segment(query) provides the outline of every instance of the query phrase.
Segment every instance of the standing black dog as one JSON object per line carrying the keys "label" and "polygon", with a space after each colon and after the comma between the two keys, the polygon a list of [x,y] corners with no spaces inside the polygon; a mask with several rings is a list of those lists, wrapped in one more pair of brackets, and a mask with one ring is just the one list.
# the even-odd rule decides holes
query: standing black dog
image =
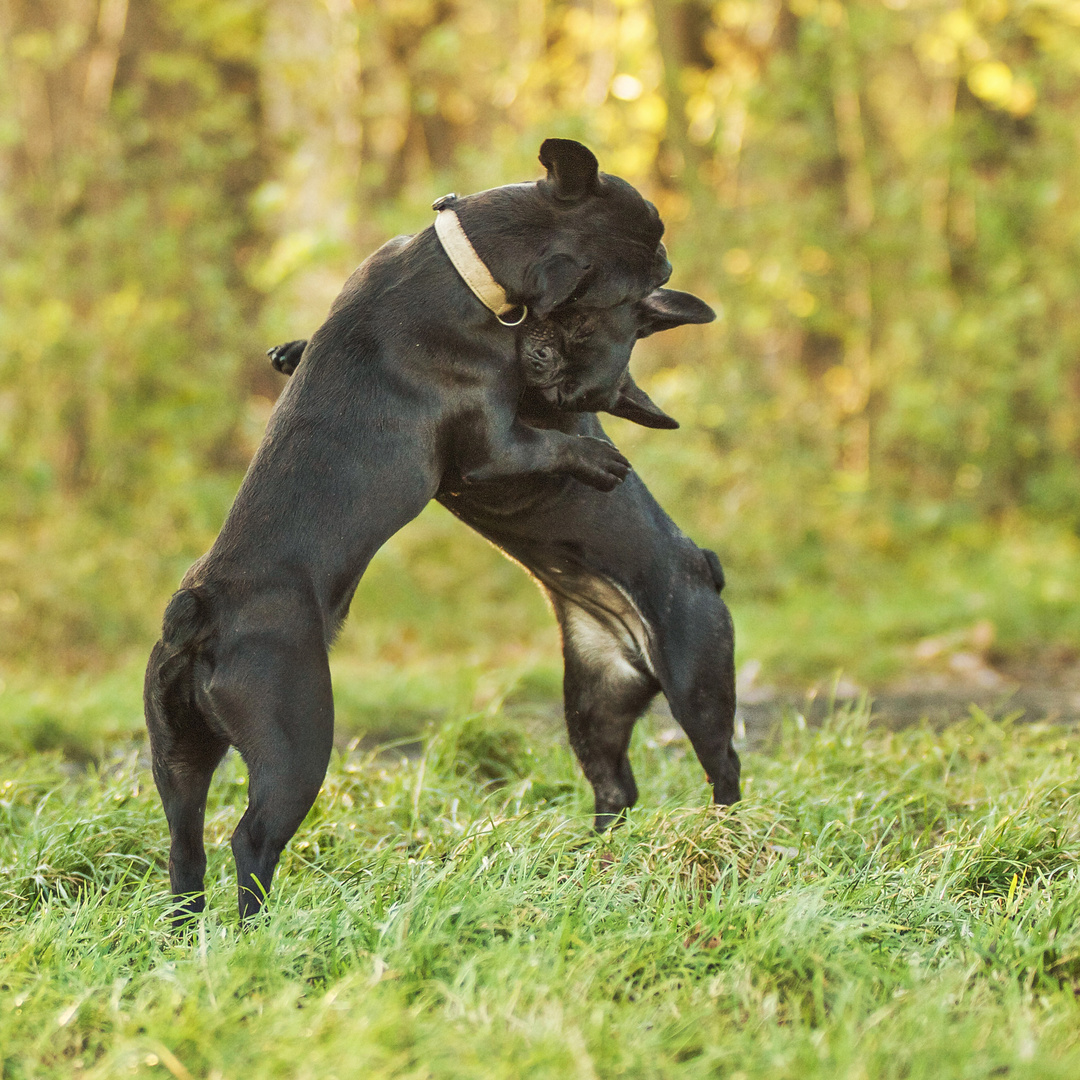
{"label": "standing black dog", "polygon": [[[186,914],[203,909],[205,796],[214,770],[229,745],[238,747],[250,771],[249,804],[232,838],[242,917],[259,910],[283,848],[307,813],[322,783],[332,746],[333,704],[327,652],[367,563],[380,546],[437,494],[447,474],[489,484],[508,477],[565,475],[605,491],[624,479],[630,465],[606,439],[521,423],[515,413],[524,387],[518,361],[517,333],[475,301],[432,229],[388,242],[355,272],[305,351],[304,362],[281,397],[218,539],[186,575],[164,614],[162,637],[148,660],[144,696],[154,775],[170,827],[170,880]],[[542,321],[554,311],[613,310],[646,300],[670,275],[657,211],[624,181],[599,173],[595,157],[579,143],[547,139],[539,154],[548,176],[539,182],[494,189],[455,202],[459,222],[508,298]],[[592,376],[582,370],[561,404],[580,409],[604,408],[618,398],[635,334],[594,337]]]}
{"label": "standing black dog", "polygon": [[[720,595],[725,579],[716,554],[696,546],[667,516],[634,472],[614,491],[604,494],[565,477],[528,477],[472,485],[448,474],[436,497],[449,510],[524,566],[547,592],[560,625],[564,658],[564,708],[570,742],[595,793],[596,829],[605,829],[637,801],[637,789],[627,751],[634,725],[657,692],[662,690],[712,783],[715,803],[725,805],[739,800],[740,763],[732,742],[735,710],[734,641],[730,615]],[[583,325],[577,314],[569,318],[569,333],[557,312],[543,325],[530,327],[523,338],[523,358],[530,387],[519,406],[519,417],[532,425],[603,439],[604,431],[594,414],[568,414],[553,408],[551,390],[563,372],[579,367]],[[704,311],[692,319],[657,316],[667,290],[658,290],[644,301],[590,313],[587,326],[602,337],[624,334],[633,326],[635,339],[689,321],[706,321]],[[651,427],[677,427],[627,377],[616,413]],[[269,351],[276,369],[288,375],[299,361],[305,342],[297,340]],[[687,314],[694,310],[686,293],[677,306]]]}
{"label": "standing black dog", "polygon": [[[637,801],[637,789],[627,752],[634,724],[658,691],[663,691],[674,717],[686,733],[711,782],[716,803],[726,805],[739,800],[740,763],[732,742],[735,712],[734,639],[730,615],[720,595],[725,579],[715,553],[697,547],[667,516],[634,472],[614,491],[606,495],[561,478],[526,477],[519,483],[496,482],[474,486],[451,484],[440,491],[438,501],[528,569],[548,593],[561,628],[564,662],[564,704],[569,740],[595,793],[596,828],[602,831]],[[529,422],[549,423],[568,433],[601,437],[604,431],[594,414],[558,415],[538,405]]]}

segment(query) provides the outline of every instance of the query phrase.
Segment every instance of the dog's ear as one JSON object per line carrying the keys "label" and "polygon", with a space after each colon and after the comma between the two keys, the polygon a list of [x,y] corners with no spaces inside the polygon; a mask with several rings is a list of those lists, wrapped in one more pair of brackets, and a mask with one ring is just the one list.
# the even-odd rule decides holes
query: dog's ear
{"label": "dog's ear", "polygon": [[638,386],[627,371],[623,378],[615,404],[605,411],[612,415],[620,417],[646,427],[660,429],[676,429],[680,426],[678,422],[659,408],[643,390]]}
{"label": "dog's ear", "polygon": [[543,257],[527,269],[524,278],[524,300],[534,318],[545,319],[554,308],[571,297],[582,281],[589,268],[588,264],[582,263],[567,253],[555,253]]}
{"label": "dog's ear", "polygon": [[670,329],[687,324],[701,324],[713,321],[716,316],[712,308],[703,301],[689,293],[666,289],[657,289],[640,302],[644,321],[638,337],[646,337],[654,333]]}
{"label": "dog's ear", "polygon": [[547,179],[553,186],[554,197],[561,201],[578,201],[599,191],[599,171],[597,159],[589,149],[579,142],[565,139],[549,138],[544,141],[539,151],[539,160],[547,170]]}

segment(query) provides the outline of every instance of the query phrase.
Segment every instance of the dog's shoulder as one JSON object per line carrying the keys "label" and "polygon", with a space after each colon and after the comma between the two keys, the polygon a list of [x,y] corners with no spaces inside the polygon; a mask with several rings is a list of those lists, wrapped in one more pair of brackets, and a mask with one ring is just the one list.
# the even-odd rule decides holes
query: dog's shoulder
{"label": "dog's shoulder", "polygon": [[382,290],[399,275],[398,265],[401,261],[403,253],[414,239],[415,235],[407,234],[398,236],[388,241],[369,256],[349,275],[331,306],[329,315],[333,315],[343,309],[351,309],[359,302],[368,302],[372,294]]}

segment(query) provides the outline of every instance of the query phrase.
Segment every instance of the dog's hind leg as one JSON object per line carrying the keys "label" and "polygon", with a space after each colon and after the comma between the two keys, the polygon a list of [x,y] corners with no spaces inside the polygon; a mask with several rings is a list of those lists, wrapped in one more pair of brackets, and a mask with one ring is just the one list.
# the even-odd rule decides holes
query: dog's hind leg
{"label": "dog's hind leg", "polygon": [[168,759],[154,755],[153,772],[170,831],[169,873],[172,892],[180,901],[176,910],[176,920],[181,922],[203,910],[205,904],[204,883],[206,864],[203,835],[206,800],[213,773],[229,744],[207,732],[206,738],[174,743]]}
{"label": "dog's hind leg", "polygon": [[729,805],[740,798],[740,762],[732,743],[736,705],[732,623],[728,609],[719,595],[723,577],[718,577],[719,565],[712,553],[701,552],[702,566],[668,589],[662,615],[653,628],[653,662],[673,715],[687,735],[711,783],[716,804]]}
{"label": "dog's hind leg", "polygon": [[659,688],[658,682],[608,619],[562,597],[551,595],[562,632],[564,661],[564,702],[569,741],[595,794],[595,827],[599,832],[618,822],[637,799],[638,792],[627,752],[634,725]]}
{"label": "dog's hind leg", "polygon": [[[208,692],[216,715],[245,760],[249,773],[249,804],[231,839],[238,880],[238,901],[241,918],[246,919],[261,909],[282,851],[313,805],[325,775],[332,747],[333,705],[330,674],[325,645],[318,633],[300,634],[291,640],[279,642],[257,634],[239,640],[217,664]],[[286,620],[291,627],[301,625],[302,619]]]}
{"label": "dog's hind leg", "polygon": [[210,729],[194,704],[190,662],[184,661],[180,671],[169,672],[170,665],[165,662],[170,650],[159,642],[151,656],[146,679],[146,714],[152,754],[152,769],[170,831],[169,873],[172,892],[179,899],[174,918],[181,923],[204,909],[204,879],[206,864],[203,834],[206,798],[213,773],[228,746],[228,742]]}

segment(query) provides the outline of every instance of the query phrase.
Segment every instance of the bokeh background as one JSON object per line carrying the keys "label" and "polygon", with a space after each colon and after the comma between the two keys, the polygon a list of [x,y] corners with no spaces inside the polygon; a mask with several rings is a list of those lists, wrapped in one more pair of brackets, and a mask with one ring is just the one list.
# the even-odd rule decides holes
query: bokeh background
{"label": "bokeh background", "polygon": [[[427,226],[432,198],[539,176],[536,152],[544,136],[577,137],[657,203],[667,223],[675,286],[696,291],[717,308],[719,321],[642,342],[633,360],[637,378],[684,426],[675,434],[606,425],[662,502],[693,539],[718,551],[728,573],[744,680],[803,686],[838,674],[872,688],[903,680],[1072,671],[1080,636],[1080,3],[1070,0],[113,0],[0,0],[0,672],[48,736],[48,686],[63,701],[114,675],[131,689],[176,581],[215,536],[282,383],[262,354],[274,342],[311,334],[349,271],[387,237]],[[360,718],[559,691],[555,622],[527,578],[436,506],[384,549],[362,584],[334,662],[341,708]]]}

